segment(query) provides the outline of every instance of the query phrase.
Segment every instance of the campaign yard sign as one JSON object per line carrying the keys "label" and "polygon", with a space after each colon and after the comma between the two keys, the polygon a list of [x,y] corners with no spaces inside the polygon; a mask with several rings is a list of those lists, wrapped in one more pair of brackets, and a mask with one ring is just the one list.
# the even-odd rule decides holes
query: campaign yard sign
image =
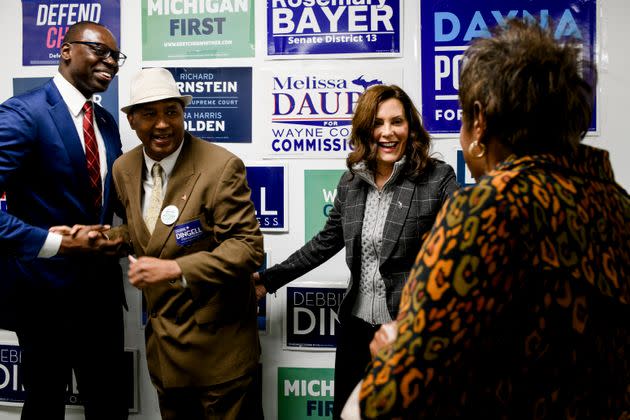
{"label": "campaign yard sign", "polygon": [[313,419],[332,419],[334,394],[334,369],[328,368],[284,367],[279,367],[277,384],[278,388],[278,420]]}
{"label": "campaign yard sign", "polygon": [[[471,41],[477,38],[489,36],[491,27],[502,24],[508,19],[513,18],[533,21],[551,30],[557,40],[562,41],[571,38],[576,39],[580,44],[584,57],[594,62],[596,46],[596,0],[486,0],[482,2],[469,2],[458,0],[421,0],[421,47],[422,105],[423,121],[429,132],[436,134],[453,134],[459,132],[461,120],[461,112],[458,101],[459,77],[463,54]],[[596,130],[596,117],[591,124],[591,131]]]}
{"label": "campaign yard sign", "polygon": [[255,206],[256,216],[258,220],[262,231],[273,232],[284,232],[288,231],[288,219],[287,208],[288,187],[287,168],[285,164],[281,163],[253,162],[246,162],[247,181],[251,191],[251,199]]}
{"label": "campaign yard sign", "polygon": [[187,68],[168,68],[175,78],[179,91],[184,95],[189,95],[193,97],[192,102],[185,108],[185,127],[188,132],[207,141],[223,143],[252,143],[252,67]]}
{"label": "campaign yard sign", "polygon": [[197,0],[176,1],[170,0],[141,0],[142,32],[142,60],[166,60],[245,57],[254,57],[254,0],[223,0],[219,1]]}
{"label": "campaign yard sign", "polygon": [[339,325],[338,315],[340,306],[346,291],[346,287],[287,287],[286,297],[285,332],[285,349],[294,350],[334,351],[336,344],[335,332]]}
{"label": "campaign yard sign", "polygon": [[401,51],[401,30],[402,0],[267,0],[267,53],[269,58],[294,58],[298,56],[305,58],[317,58],[323,56],[358,57],[399,56]]}
{"label": "campaign yard sign", "polygon": [[110,30],[118,42],[122,42],[120,36],[120,0],[22,0],[23,26],[23,66],[46,65],[57,65],[60,57],[60,50],[65,34],[70,26],[81,21],[92,21],[102,24]]}
{"label": "campaign yard sign", "polygon": [[328,218],[330,211],[333,207],[337,192],[337,186],[341,176],[346,170],[304,170],[304,177],[305,205],[305,242],[307,242],[319,232],[324,226]]}
{"label": "campaign yard sign", "polygon": [[[20,365],[22,361],[22,350],[18,345],[14,344],[0,343],[0,405],[15,406],[19,406],[23,405],[25,397],[25,393],[20,375]],[[129,406],[129,412],[134,413],[138,412],[138,349],[125,349],[125,362],[126,367],[125,371],[129,376],[129,388],[127,389]],[[82,406],[83,402],[78,392],[76,379],[73,373],[70,371],[67,379],[66,400],[66,405],[73,406]],[[50,363],[55,363],[55,360],[51,360]]]}
{"label": "campaign yard sign", "polygon": [[[269,315],[267,301],[267,295],[257,301],[257,318],[258,330],[260,334],[265,334],[269,333]],[[270,252],[265,250],[264,254],[264,258],[263,262],[257,271],[264,271],[270,264]]]}
{"label": "campaign yard sign", "polygon": [[344,69],[312,66],[306,71],[295,71],[289,67],[276,72],[262,72],[266,88],[261,105],[270,111],[267,130],[265,150],[268,158],[345,158],[352,150],[349,140],[351,129],[351,122],[355,107],[360,95],[373,85],[384,84],[402,84],[402,66],[392,65],[387,67],[377,68],[367,68],[359,66],[344,66]]}
{"label": "campaign yard sign", "polygon": [[456,173],[457,182],[463,187],[471,186],[477,184],[466,164],[462,150],[457,150],[456,154],[457,158]]}

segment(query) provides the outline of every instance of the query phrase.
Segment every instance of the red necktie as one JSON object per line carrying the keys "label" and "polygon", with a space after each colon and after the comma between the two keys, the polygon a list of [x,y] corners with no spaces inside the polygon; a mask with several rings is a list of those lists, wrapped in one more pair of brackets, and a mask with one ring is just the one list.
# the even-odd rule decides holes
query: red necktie
{"label": "red necktie", "polygon": [[92,103],[88,100],[84,105],[82,109],[84,113],[83,122],[83,129],[87,167],[90,182],[92,202],[98,215],[102,205],[102,192],[99,153],[93,123],[93,110]]}

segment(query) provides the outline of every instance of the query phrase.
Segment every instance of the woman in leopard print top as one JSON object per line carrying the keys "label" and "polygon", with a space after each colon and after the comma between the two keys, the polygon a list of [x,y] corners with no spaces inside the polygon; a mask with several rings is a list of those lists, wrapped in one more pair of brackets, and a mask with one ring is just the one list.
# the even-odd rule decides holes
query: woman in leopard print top
{"label": "woman in leopard print top", "polygon": [[630,405],[630,197],[615,181],[607,152],[579,144],[591,119],[593,89],[577,68],[578,49],[573,44],[558,45],[549,33],[534,25],[512,21],[489,38],[476,40],[465,54],[459,94],[463,112],[461,141],[467,163],[478,184],[456,193],[443,208],[417,258],[402,296],[393,342],[383,330],[377,334],[371,348],[378,350],[360,388],[360,409],[363,418],[423,418],[464,416],[470,418],[626,418]]}

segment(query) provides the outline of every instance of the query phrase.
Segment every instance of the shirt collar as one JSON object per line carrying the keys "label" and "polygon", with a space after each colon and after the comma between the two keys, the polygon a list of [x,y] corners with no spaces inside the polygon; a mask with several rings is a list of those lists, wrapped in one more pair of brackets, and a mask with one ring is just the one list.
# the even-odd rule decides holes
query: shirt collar
{"label": "shirt collar", "polygon": [[[364,161],[360,161],[352,166],[352,170],[362,179],[375,188],[377,188],[374,178],[374,174],[367,167],[367,163]],[[384,189],[395,182],[402,170],[405,165],[407,159],[405,155],[403,155],[400,160],[394,163],[394,167],[392,173],[388,179],[383,186],[383,190]]]}
{"label": "shirt collar", "polygon": [[167,180],[169,179],[176,162],[181,151],[185,140],[180,143],[178,148],[170,155],[164,158],[160,161],[154,160],[147,155],[145,150],[143,147],[143,153],[146,173],[151,174],[151,169],[155,163],[159,163],[162,168],[164,172],[165,178]]}
{"label": "shirt collar", "polygon": [[82,93],[73,85],[61,75],[58,71],[52,79],[60,93],[70,112],[76,119],[81,112],[83,106],[87,100],[92,100],[92,97],[86,99]]}

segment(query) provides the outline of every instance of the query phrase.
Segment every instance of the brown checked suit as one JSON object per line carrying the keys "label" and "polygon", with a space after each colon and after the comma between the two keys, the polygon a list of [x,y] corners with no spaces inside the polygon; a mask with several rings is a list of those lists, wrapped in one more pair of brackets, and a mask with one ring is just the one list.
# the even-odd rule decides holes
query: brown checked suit
{"label": "brown checked suit", "polygon": [[[142,198],[143,154],[141,145],[123,155],[114,164],[113,175],[118,197],[126,213],[126,228],[136,257],[148,256],[175,260],[180,267],[187,284],[176,281],[160,283],[144,289],[149,318],[146,329],[148,367],[154,384],[162,388],[204,387],[224,383],[256,370],[260,352],[256,320],[256,299],[250,275],[263,261],[263,242],[245,177],[245,169],[241,160],[225,149],[186,134],[183,146],[169,180],[162,208],[173,205],[179,210],[177,220],[168,226],[158,218],[154,232],[150,234],[142,217]],[[181,234],[184,228],[195,229],[192,242]]]}

